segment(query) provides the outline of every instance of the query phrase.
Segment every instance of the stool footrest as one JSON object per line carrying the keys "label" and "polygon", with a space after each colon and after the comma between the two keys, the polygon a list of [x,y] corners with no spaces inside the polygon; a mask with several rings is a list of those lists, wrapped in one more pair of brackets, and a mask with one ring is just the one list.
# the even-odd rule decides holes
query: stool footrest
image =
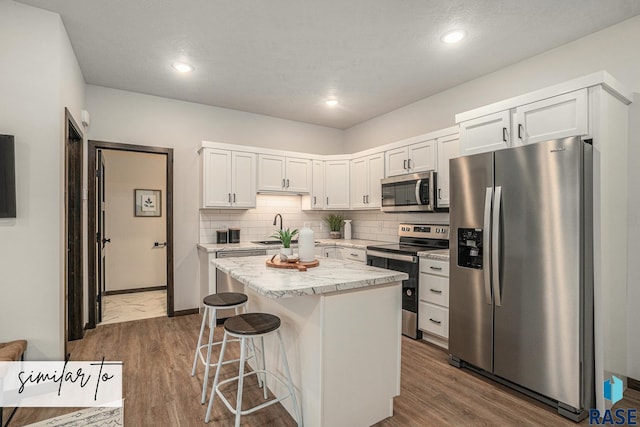
{"label": "stool footrest", "polygon": [[[237,415],[237,410],[230,403],[219,389],[219,388],[225,384],[238,381],[241,376],[236,376],[220,382],[218,384],[215,388],[215,392],[221,399],[230,412]],[[281,397],[277,397],[268,401],[245,410],[240,411],[240,415],[247,415],[291,397],[291,393],[288,393]],[[263,370],[257,370],[244,374],[242,378],[252,375],[265,374],[279,382],[282,386],[287,387],[288,385],[281,378],[269,371]]]}
{"label": "stool footrest", "polygon": [[[206,355],[204,355],[202,351],[207,349],[209,345],[207,344],[202,344],[198,349],[199,359],[204,366],[206,366]],[[241,359],[239,358],[223,362],[223,365],[230,363],[238,362]],[[219,346],[223,343],[221,342],[214,342],[211,346]],[[217,366],[217,362],[215,363],[210,363],[208,366],[213,367]],[[229,340],[226,342],[239,342],[239,339],[234,339],[233,340]],[[247,360],[253,358],[253,355],[248,355]]]}

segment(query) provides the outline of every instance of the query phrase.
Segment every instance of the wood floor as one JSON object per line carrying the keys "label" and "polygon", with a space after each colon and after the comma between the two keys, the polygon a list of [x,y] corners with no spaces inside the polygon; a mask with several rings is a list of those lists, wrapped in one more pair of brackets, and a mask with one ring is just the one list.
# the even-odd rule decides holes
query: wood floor
{"label": "wood floor", "polygon": [[[88,332],[83,340],[71,343],[72,360],[99,360],[104,356],[109,360],[124,360],[125,426],[203,426],[206,406],[199,403],[204,369],[200,364],[195,377],[191,377],[191,368],[201,320],[200,314],[171,318],[163,317],[101,326]],[[395,399],[394,416],[379,423],[379,427],[435,426],[575,426],[575,424],[557,415],[554,410],[536,401],[469,372],[448,366],[446,352],[421,341],[416,341],[403,337],[401,395]],[[294,426],[295,422],[280,405],[275,405],[242,418],[242,426]],[[76,409],[60,408],[19,408],[10,426],[21,426],[70,412]],[[209,426],[233,426],[233,417],[218,399]],[[250,376],[244,393],[246,405],[261,400],[261,391],[257,387],[255,377]],[[640,409],[640,392],[628,390],[616,407]],[[238,369],[236,364],[225,365],[225,378]],[[235,401],[235,392],[231,386],[226,394],[231,401]],[[216,339],[221,339],[223,330],[219,327],[215,330]],[[589,424],[587,419],[580,424]]]}

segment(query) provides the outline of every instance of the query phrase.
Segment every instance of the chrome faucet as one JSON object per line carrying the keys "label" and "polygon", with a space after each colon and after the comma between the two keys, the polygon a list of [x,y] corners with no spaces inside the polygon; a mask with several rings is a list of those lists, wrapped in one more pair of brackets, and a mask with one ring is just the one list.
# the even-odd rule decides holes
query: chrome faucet
{"label": "chrome faucet", "polygon": [[282,223],[282,215],[278,213],[279,214],[276,214],[274,218],[273,225],[275,226],[277,222],[277,218],[280,217],[280,230],[284,229],[283,228]]}

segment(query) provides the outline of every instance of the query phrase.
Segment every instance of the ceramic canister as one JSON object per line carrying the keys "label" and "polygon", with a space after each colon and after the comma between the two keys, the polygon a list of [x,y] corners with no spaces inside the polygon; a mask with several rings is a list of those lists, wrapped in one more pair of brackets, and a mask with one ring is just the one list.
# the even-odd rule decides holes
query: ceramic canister
{"label": "ceramic canister", "polygon": [[299,230],[298,237],[298,253],[300,262],[311,262],[315,260],[315,242],[314,233],[312,229],[306,223],[303,228]]}

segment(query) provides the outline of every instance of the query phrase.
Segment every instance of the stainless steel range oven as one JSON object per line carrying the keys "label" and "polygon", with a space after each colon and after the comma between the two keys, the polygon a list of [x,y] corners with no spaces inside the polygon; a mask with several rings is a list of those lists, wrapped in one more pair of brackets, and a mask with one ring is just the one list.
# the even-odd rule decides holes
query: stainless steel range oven
{"label": "stainless steel range oven", "polygon": [[449,225],[422,224],[400,224],[398,232],[399,238],[399,243],[395,244],[367,246],[367,264],[373,266],[407,273],[410,277],[402,282],[402,334],[415,339],[421,338],[422,333],[418,330],[419,272],[419,262],[418,253],[431,250],[448,249],[449,245]]}

